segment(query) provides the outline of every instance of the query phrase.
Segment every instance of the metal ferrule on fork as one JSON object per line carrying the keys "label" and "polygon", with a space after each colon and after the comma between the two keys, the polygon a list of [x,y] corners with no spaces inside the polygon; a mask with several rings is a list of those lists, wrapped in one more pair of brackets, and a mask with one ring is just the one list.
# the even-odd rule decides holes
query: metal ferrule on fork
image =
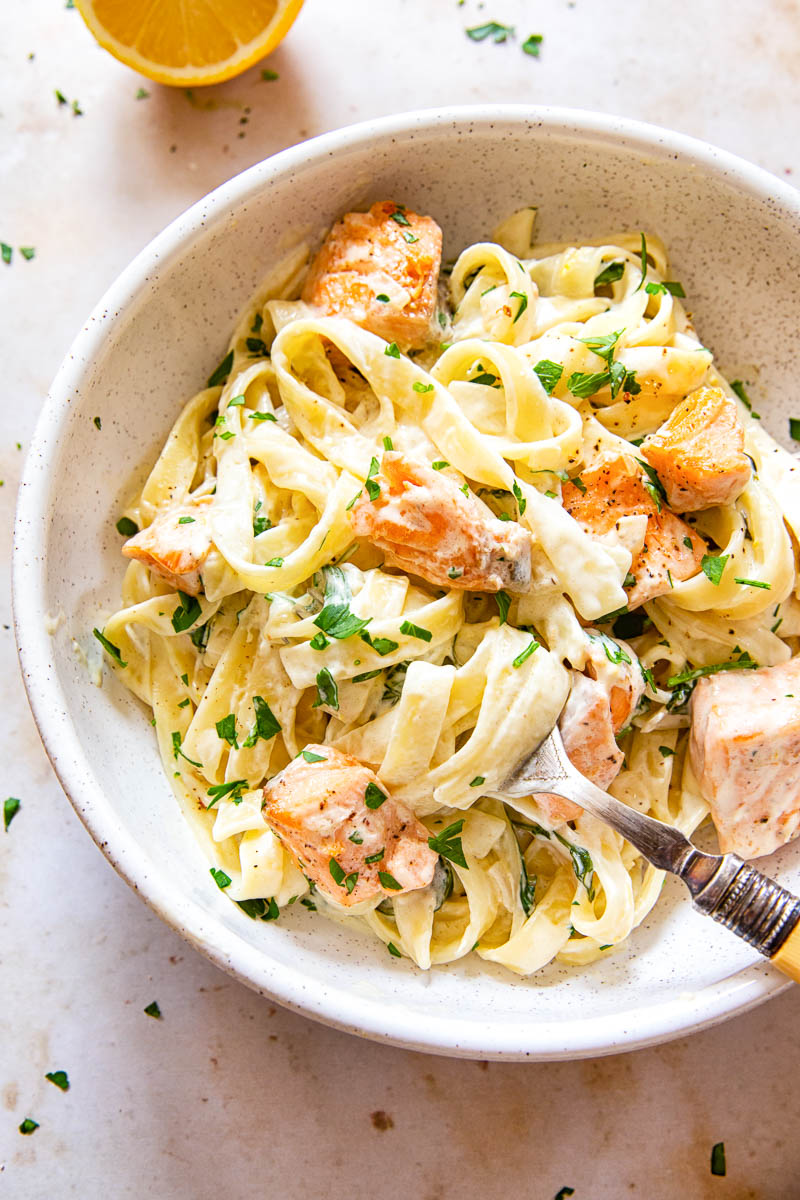
{"label": "metal ferrule on fork", "polygon": [[766,957],[773,957],[800,920],[800,900],[776,883],[745,863],[735,854],[726,854],[719,859],[720,866],[708,881],[695,892],[690,878],[683,876],[693,894],[694,905],[702,912],[709,915],[744,939]]}

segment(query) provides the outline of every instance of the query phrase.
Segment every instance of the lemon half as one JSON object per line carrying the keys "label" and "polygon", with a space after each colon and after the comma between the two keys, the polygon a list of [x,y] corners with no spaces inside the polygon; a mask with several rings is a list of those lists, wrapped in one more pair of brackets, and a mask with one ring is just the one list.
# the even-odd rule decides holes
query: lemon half
{"label": "lemon half", "polygon": [[242,72],[273,50],[287,33],[302,6],[303,0],[76,0],[76,4],[91,32],[101,46],[129,67],[157,82],[179,86],[212,84],[228,79]]}

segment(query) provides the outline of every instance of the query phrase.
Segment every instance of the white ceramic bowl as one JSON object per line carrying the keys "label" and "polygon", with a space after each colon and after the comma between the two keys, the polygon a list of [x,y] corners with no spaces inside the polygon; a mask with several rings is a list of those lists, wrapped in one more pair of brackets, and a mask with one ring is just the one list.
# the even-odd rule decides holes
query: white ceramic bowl
{"label": "white ceramic bowl", "polygon": [[[796,378],[796,332],[800,324],[800,196],[761,169],[680,135],[611,117],[560,110],[484,106],[403,115],[335,132],[290,149],[232,179],[175,221],[141,253],[109,290],[75,340],[51,390],[28,457],[19,500],[15,555],[15,621],[26,688],[47,751],[68,797],[102,851],[153,909],[202,953],[252,987],[299,1011],[342,1028],[406,1046],[466,1056],[548,1059],[578,1057],[649,1044],[720,1020],[781,991],[786,982],[735,937],[693,912],[682,885],[670,879],[655,911],[620,953],[583,971],[553,965],[527,981],[471,961],[426,973],[388,956],[380,943],[296,908],[269,925],[251,921],[218,891],[163,778],[152,729],[141,708],[113,678],[94,688],[70,641],[89,646],[91,626],[116,605],[123,566],[114,522],[135,478],[153,460],[180,406],[204,381],[223,353],[236,314],[276,255],[300,235],[318,236],[341,212],[389,196],[436,217],[445,230],[445,256],[486,235],[500,218],[524,204],[540,205],[539,237],[580,239],[625,229],[657,231],[672,251],[673,277],[683,281],[701,335],[729,376],[743,376],[772,433],[787,429],[780,398],[792,395]],[[800,884],[800,842],[764,864],[783,881]],[[46,618],[64,613],[60,631],[48,635]]]}

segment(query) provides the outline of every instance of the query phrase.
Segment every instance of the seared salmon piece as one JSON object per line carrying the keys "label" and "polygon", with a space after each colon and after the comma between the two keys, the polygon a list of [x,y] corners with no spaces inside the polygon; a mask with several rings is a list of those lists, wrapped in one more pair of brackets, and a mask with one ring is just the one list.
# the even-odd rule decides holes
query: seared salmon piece
{"label": "seared salmon piece", "polygon": [[373,204],[368,213],[354,212],[346,214],[331,229],[313,263],[302,293],[302,299],[326,314],[343,316],[405,350],[422,347],[431,339],[441,257],[442,233],[433,218],[418,215],[391,201]]}
{"label": "seared salmon piece", "polygon": [[[573,766],[605,791],[621,769],[624,757],[614,737],[631,721],[644,690],[644,682],[635,652],[625,643],[593,633],[585,674],[573,672],[572,688],[559,722],[559,727],[566,752]],[[553,824],[576,819],[584,811],[574,802],[552,794],[542,794],[535,798]]]}
{"label": "seared salmon piece", "polygon": [[680,403],[656,432],[645,439],[641,447],[642,456],[656,471],[665,489],[669,506],[677,512],[695,511],[732,503],[751,479],[751,462],[744,453],[744,432],[734,403],[719,387],[705,386],[693,392]]}
{"label": "seared salmon piece", "polygon": [[384,453],[380,473],[374,480],[380,490],[374,501],[363,493],[349,514],[355,535],[367,539],[386,554],[387,564],[399,567],[442,587],[496,592],[505,588],[513,592],[527,592],[531,578],[530,554],[532,541],[529,533],[514,522],[500,522],[474,494],[465,494],[454,481],[396,451]]}
{"label": "seared salmon piece", "polygon": [[611,531],[620,516],[642,514],[647,517],[647,530],[642,548],[632,561],[630,572],[635,581],[626,588],[630,610],[670,590],[672,581],[684,581],[698,572],[707,544],[690,526],[661,503],[661,508],[646,487],[642,471],[630,457],[621,455],[602,459],[593,467],[581,472],[582,489],[571,482],[563,486],[562,495],[564,507],[589,534],[602,535]]}
{"label": "seared salmon piece", "polygon": [[158,514],[151,524],[128,540],[122,547],[123,555],[140,561],[175,588],[191,595],[197,595],[203,590],[201,571],[212,546],[209,516],[209,507],[212,501],[211,496],[205,495],[170,507]]}
{"label": "seared salmon piece", "polygon": [[690,758],[703,795],[709,804],[722,851],[738,853],[742,858],[756,858],[770,853],[800,834],[800,655],[782,664],[757,670],[720,673],[700,680],[695,688],[691,708]]}
{"label": "seared salmon piece", "polygon": [[286,768],[266,784],[263,790],[263,816],[268,825],[297,859],[302,870],[322,892],[344,906],[424,888],[431,882],[438,856],[428,845],[428,831],[402,803],[392,798],[373,772],[354,757],[330,746],[311,744]]}

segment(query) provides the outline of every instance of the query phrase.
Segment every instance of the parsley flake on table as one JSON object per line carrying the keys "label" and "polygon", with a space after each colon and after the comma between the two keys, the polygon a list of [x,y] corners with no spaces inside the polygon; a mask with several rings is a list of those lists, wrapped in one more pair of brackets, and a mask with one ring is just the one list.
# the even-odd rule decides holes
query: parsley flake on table
{"label": "parsley flake on table", "polygon": [[62,1070],[58,1070],[53,1072],[49,1072],[45,1074],[45,1078],[52,1083],[62,1091],[68,1091],[70,1087],[68,1076],[66,1071]]}
{"label": "parsley flake on table", "polygon": [[539,58],[541,46],[543,42],[543,35],[539,34],[530,34],[522,44],[521,48],[524,53],[532,57]]}
{"label": "parsley flake on table", "polygon": [[135,100],[142,100],[146,99],[150,97],[150,92],[143,87],[139,87],[135,95]]}
{"label": "parsley flake on table", "polygon": [[209,377],[207,381],[207,386],[210,387],[220,386],[226,381],[232,368],[234,353],[232,349],[223,359]]}
{"label": "parsley flake on table", "polygon": [[154,1000],[154,1001],[147,1005],[143,1010],[145,1014],[155,1019],[162,1019],[162,1014],[158,1002]]}
{"label": "parsley flake on table", "polygon": [[127,517],[123,516],[117,521],[116,526],[117,531],[123,536],[127,537],[131,537],[139,532],[139,527],[134,521]]}
{"label": "parsley flake on table", "polygon": [[279,73],[269,68],[264,68],[261,72],[261,81],[275,81],[279,79]]}
{"label": "parsley flake on table", "polygon": [[19,1132],[24,1135],[29,1135],[39,1128],[39,1123],[27,1116],[18,1127]]}
{"label": "parsley flake on table", "polygon": [[0,256],[2,257],[2,261],[7,265],[11,263],[13,254],[13,247],[5,242],[0,242]]}
{"label": "parsley flake on table", "polygon": [[481,25],[465,29],[465,33],[471,40],[480,42],[490,38],[497,44],[504,43],[509,37],[513,36],[515,31],[514,27],[494,21],[490,21]]}
{"label": "parsley flake on table", "polygon": [[789,418],[789,430],[791,438],[796,441],[800,442],[800,419],[796,418]]}
{"label": "parsley flake on table", "polygon": [[710,1163],[710,1170],[712,1175],[719,1176],[726,1176],[726,1159],[724,1142],[719,1142],[712,1147]]}
{"label": "parsley flake on table", "polygon": [[4,831],[8,832],[10,824],[21,808],[21,801],[17,798],[13,797],[9,797],[4,800],[3,809]]}
{"label": "parsley flake on table", "polygon": [[394,957],[402,957],[401,952],[392,941],[387,943],[387,949],[390,954]]}

